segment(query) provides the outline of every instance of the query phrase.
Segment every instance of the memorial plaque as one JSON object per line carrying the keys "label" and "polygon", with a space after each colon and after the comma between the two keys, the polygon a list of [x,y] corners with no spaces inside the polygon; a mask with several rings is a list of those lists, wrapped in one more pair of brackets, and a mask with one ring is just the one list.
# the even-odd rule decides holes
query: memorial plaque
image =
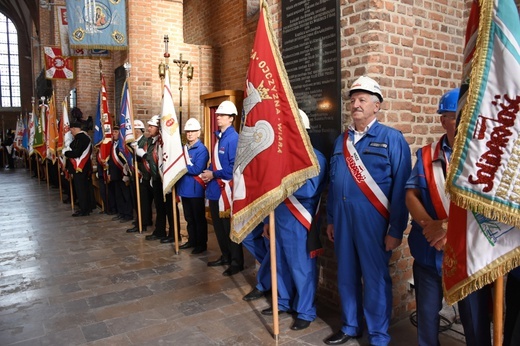
{"label": "memorial plaque", "polygon": [[282,0],[282,54],[285,66],[299,107],[309,116],[311,127],[309,133],[313,146],[322,152],[325,156],[330,157],[334,141],[341,132],[341,80],[340,65],[339,0]]}

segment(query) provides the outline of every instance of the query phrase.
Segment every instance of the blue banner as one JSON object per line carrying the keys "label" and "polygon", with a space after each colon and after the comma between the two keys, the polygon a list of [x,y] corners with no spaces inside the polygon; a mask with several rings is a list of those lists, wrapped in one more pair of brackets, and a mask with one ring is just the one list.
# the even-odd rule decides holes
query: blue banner
{"label": "blue banner", "polygon": [[70,47],[76,49],[81,48],[94,49],[122,50],[127,48],[126,17],[126,7],[125,0],[69,0],[66,2],[67,10],[68,30]]}

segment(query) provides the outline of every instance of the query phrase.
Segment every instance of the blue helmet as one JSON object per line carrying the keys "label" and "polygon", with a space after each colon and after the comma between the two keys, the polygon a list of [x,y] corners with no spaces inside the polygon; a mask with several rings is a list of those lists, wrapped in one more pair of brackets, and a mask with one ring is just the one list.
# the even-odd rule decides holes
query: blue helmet
{"label": "blue helmet", "polygon": [[455,88],[445,93],[441,98],[439,102],[439,107],[437,111],[438,114],[442,114],[446,112],[456,112],[457,110],[457,105],[459,97],[460,88]]}

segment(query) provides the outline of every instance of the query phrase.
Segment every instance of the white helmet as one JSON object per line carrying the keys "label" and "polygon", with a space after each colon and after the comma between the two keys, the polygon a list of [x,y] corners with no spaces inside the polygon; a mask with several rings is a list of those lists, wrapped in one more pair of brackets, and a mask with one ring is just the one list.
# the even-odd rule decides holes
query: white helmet
{"label": "white helmet", "polygon": [[229,101],[226,100],[221,103],[220,104],[217,109],[215,113],[215,114],[219,114],[232,116],[236,116],[238,113],[237,109],[233,102]]}
{"label": "white helmet", "polygon": [[309,119],[307,115],[303,110],[299,109],[298,109],[300,116],[304,125],[305,130],[306,129],[310,129],[310,123]]}
{"label": "white helmet", "polygon": [[140,120],[134,120],[134,128],[137,129],[145,129],[144,123]]}
{"label": "white helmet", "polygon": [[199,131],[201,128],[201,126],[198,120],[194,118],[191,118],[187,120],[184,126],[184,131]]}
{"label": "white helmet", "polygon": [[160,115],[155,115],[146,123],[149,125],[159,127],[160,119]]}
{"label": "white helmet", "polygon": [[365,76],[361,76],[353,83],[351,87],[349,92],[349,96],[351,96],[353,92],[360,91],[365,91],[371,94],[375,95],[379,98],[380,102],[383,102],[383,99],[380,86],[379,85],[376,81],[369,77]]}

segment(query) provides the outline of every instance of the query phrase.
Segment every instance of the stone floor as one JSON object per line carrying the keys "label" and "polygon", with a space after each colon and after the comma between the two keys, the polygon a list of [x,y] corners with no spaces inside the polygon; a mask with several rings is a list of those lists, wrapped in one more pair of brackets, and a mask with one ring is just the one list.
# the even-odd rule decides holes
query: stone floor
{"label": "stone floor", "polygon": [[[218,246],[211,230],[208,252],[201,255],[191,255],[189,250],[183,250],[176,256],[171,244],[145,241],[144,235],[124,233],[131,224],[112,221],[112,217],[96,212],[88,217],[72,218],[70,205],[61,203],[58,190],[36,180],[24,169],[0,170],[0,345],[274,345],[272,318],[261,315],[259,311],[268,306],[268,300],[262,299],[247,303],[240,298],[250,290],[254,280],[255,261],[247,254],[245,271],[230,278],[221,275],[224,268],[208,268],[206,262],[219,256]],[[337,311],[321,306],[318,301],[318,318],[308,329],[296,332],[289,329],[293,317],[280,314],[280,331],[278,343],[285,345],[324,345],[322,341],[338,327],[339,315]],[[416,345],[416,329],[407,319],[391,326],[392,345]],[[465,345],[457,331],[447,331],[440,335],[441,345]],[[365,336],[346,345],[367,345],[368,341]]]}

